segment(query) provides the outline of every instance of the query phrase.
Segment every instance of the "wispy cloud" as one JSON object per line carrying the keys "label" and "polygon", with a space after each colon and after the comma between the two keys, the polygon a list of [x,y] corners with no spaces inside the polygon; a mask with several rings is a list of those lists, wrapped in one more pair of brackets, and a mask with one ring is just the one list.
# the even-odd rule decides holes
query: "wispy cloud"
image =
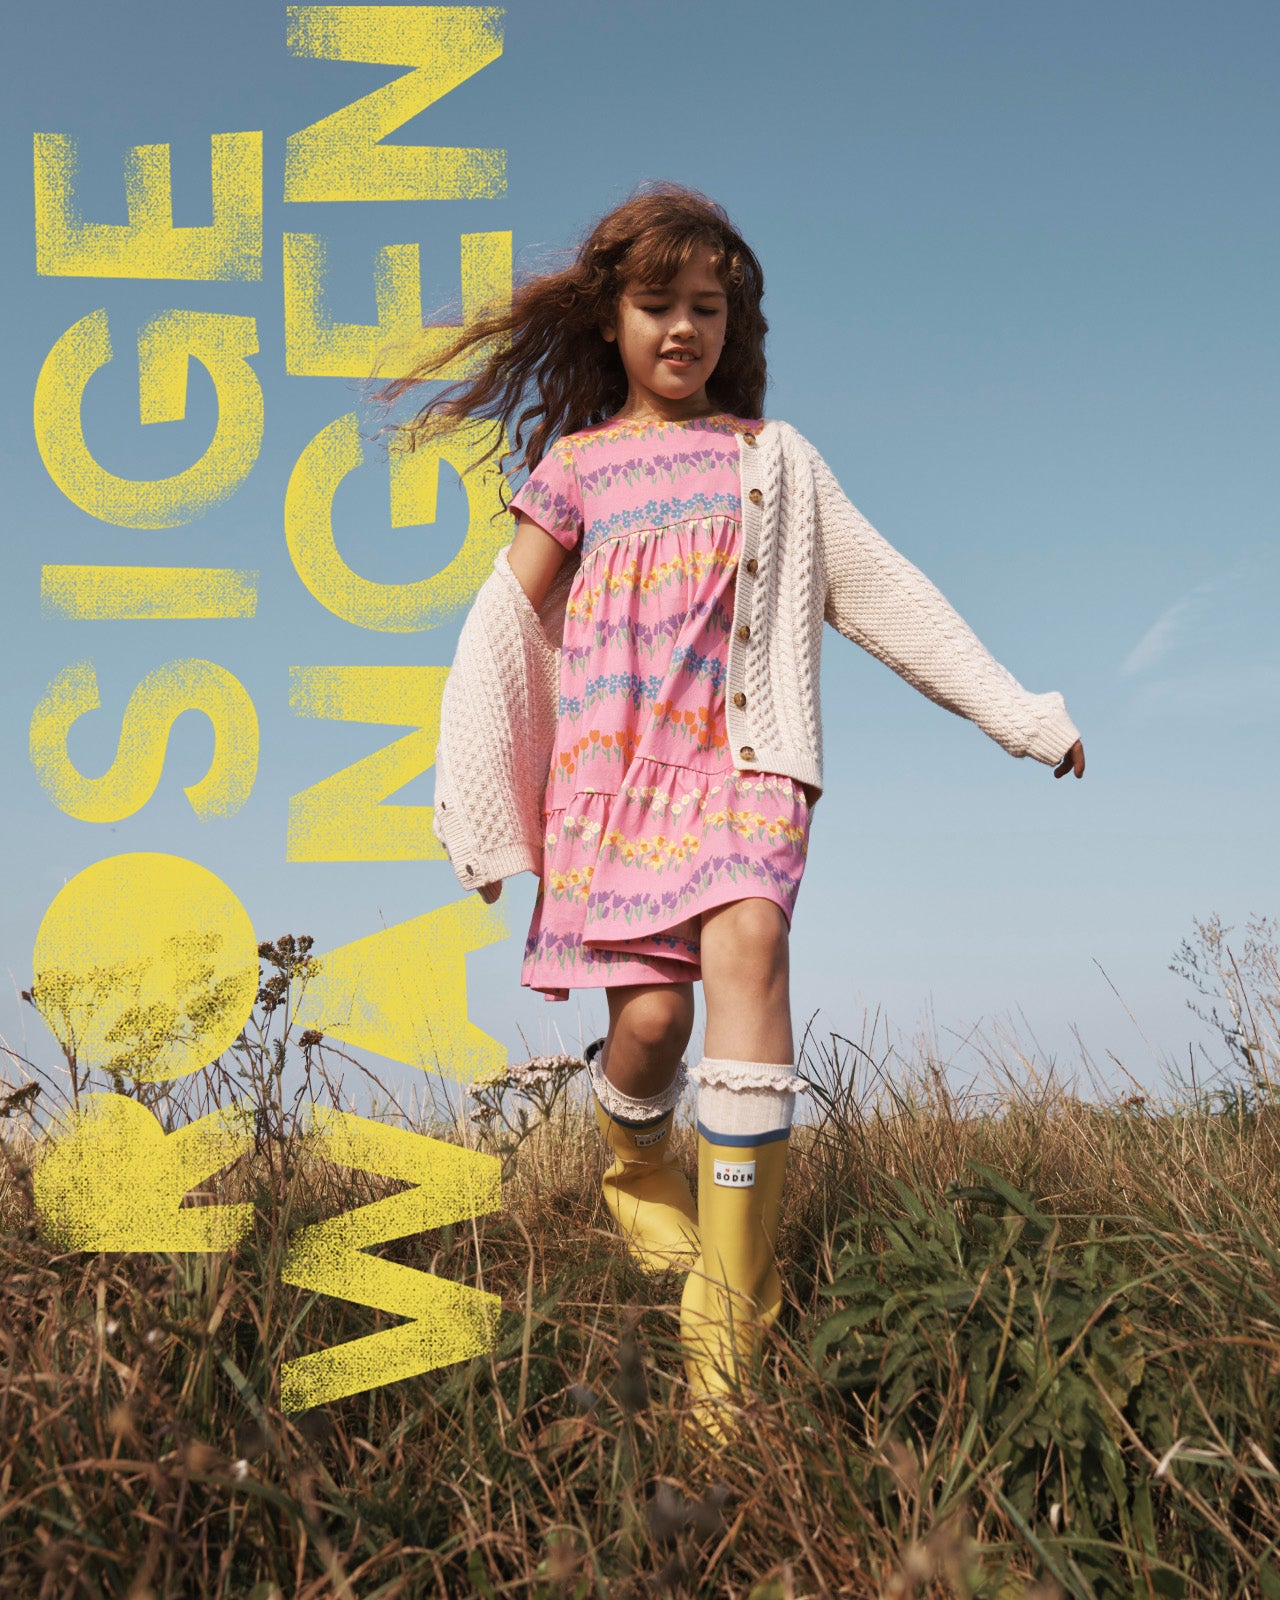
{"label": "wispy cloud", "polygon": [[1122,664],[1121,673],[1126,676],[1148,670],[1156,665],[1170,653],[1184,631],[1187,624],[1201,607],[1204,600],[1220,583],[1216,580],[1199,585],[1189,594],[1166,609],[1150,627]]}
{"label": "wispy cloud", "polygon": [[1120,666],[1120,675],[1129,680],[1128,705],[1144,717],[1242,729],[1272,723],[1280,712],[1280,635],[1273,626],[1274,596],[1279,591],[1280,551],[1274,547],[1246,549],[1227,567],[1168,606],[1147,629]]}
{"label": "wispy cloud", "polygon": [[1194,609],[1194,598],[1186,597],[1169,607],[1147,631],[1122,664],[1121,671],[1123,675],[1131,675],[1153,667],[1170,652],[1185,621]]}
{"label": "wispy cloud", "polygon": [[1193,640],[1199,648],[1194,654],[1203,662],[1211,639],[1215,650],[1227,647],[1238,659],[1243,641],[1248,638],[1254,647],[1266,640],[1269,658],[1273,659],[1276,634],[1271,622],[1278,567],[1275,531],[1268,529],[1265,543],[1260,540],[1239,547],[1229,565],[1172,604],[1152,624],[1121,664],[1120,672],[1123,677],[1145,672],[1162,662],[1179,646]]}

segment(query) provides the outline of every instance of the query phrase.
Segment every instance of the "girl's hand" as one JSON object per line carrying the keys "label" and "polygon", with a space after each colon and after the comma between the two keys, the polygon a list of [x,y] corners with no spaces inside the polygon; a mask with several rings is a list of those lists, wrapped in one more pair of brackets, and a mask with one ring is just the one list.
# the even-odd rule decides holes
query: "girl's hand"
{"label": "girl's hand", "polygon": [[1085,760],[1082,742],[1077,740],[1054,771],[1055,778],[1060,778],[1066,775],[1068,771],[1073,771],[1077,779],[1082,777],[1085,770]]}
{"label": "girl's hand", "polygon": [[492,904],[497,901],[502,891],[502,882],[498,882],[484,885],[476,891],[487,904]]}

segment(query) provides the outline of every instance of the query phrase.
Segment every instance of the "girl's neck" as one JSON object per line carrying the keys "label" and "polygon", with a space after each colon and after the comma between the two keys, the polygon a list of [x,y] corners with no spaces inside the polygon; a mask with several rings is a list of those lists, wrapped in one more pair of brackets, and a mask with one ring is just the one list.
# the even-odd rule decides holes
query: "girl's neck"
{"label": "girl's neck", "polygon": [[645,423],[664,422],[679,422],[719,416],[723,414],[719,409],[708,405],[683,410],[679,405],[660,409],[642,403],[634,406],[626,406],[609,420],[614,423],[625,422]]}

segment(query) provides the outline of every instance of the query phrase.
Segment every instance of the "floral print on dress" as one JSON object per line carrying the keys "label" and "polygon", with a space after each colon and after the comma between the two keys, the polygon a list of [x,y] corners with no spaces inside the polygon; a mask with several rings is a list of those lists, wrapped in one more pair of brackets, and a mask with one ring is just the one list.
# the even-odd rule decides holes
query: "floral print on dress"
{"label": "floral print on dress", "polygon": [[785,775],[736,771],[725,727],[724,692],[741,533],[738,435],[760,424],[723,415],[684,422],[606,423],[559,440],[511,502],[582,558],[566,605],[556,742],[546,789],[543,868],[525,948],[521,982],[552,1000],[567,999],[570,988],[689,981],[700,977],[700,916],[718,905],[757,895],[779,904],[789,923],[808,853],[809,807],[802,786]]}

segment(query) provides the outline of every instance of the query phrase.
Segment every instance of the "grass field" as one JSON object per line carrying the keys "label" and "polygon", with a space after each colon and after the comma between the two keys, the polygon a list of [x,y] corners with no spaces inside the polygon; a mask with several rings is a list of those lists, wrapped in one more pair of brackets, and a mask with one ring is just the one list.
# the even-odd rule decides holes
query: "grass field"
{"label": "grass field", "polygon": [[[1280,1105],[1274,1091],[1280,992],[1266,923],[1236,952],[1213,922],[1182,953],[1232,1070],[1216,1084],[1098,1103],[1034,1078],[1011,1045],[997,1094],[958,1094],[929,1057],[886,1059],[840,1039],[805,1043],[806,1123],[794,1133],[779,1253],[788,1304],[766,1343],[739,1437],[724,1448],[694,1447],[679,1426],[688,1406],[676,1342],[679,1277],[645,1278],[628,1263],[599,1200],[600,1143],[582,1101],[583,1077],[562,1072],[504,1104],[514,1135],[497,1114],[424,1131],[501,1150],[508,1173],[501,1212],[381,1247],[377,1253],[502,1295],[497,1345],[483,1357],[289,1417],[278,1408],[280,1363],[394,1323],[396,1318],[280,1283],[290,1233],[401,1187],[320,1160],[280,1092],[274,1041],[288,1034],[287,985],[201,1089],[211,1103],[252,1094],[262,1103],[256,1151],[206,1186],[211,1198],[254,1202],[254,1231],[234,1250],[211,1255],[60,1254],[38,1230],[30,1172],[41,1156],[40,1099],[10,1096],[1,1168],[0,1593],[17,1596],[618,1596],[1201,1596],[1280,1597]],[[173,1128],[202,1109],[165,1091],[152,1107]],[[321,1100],[333,1057],[311,1045],[309,1097]],[[686,1122],[677,1144],[692,1172],[694,1139]],[[269,961],[286,980],[295,972],[277,944]]]}

